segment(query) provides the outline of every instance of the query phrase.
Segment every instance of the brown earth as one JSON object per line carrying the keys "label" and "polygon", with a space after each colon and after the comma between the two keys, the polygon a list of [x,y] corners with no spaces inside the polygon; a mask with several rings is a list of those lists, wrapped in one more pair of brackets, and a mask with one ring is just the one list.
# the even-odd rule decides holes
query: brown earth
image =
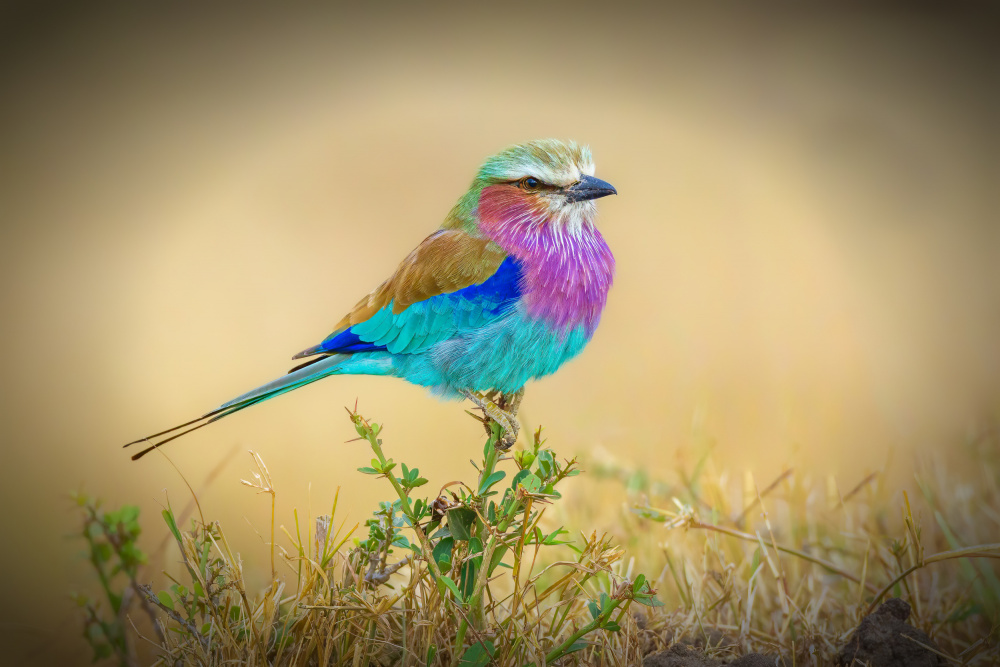
{"label": "brown earth", "polygon": [[781,666],[785,664],[778,655],[754,653],[742,656],[731,662],[727,663],[707,655],[701,650],[690,645],[680,643],[673,646],[668,649],[646,657],[643,662],[643,667],[721,667],[725,665],[729,667],[768,667]]}
{"label": "brown earth", "polygon": [[[945,662],[935,652],[937,646],[925,633],[906,622],[911,612],[910,605],[901,599],[894,598],[886,601],[873,613],[865,617],[848,639],[837,657],[840,665],[864,664],[873,667],[937,667]],[[727,663],[704,653],[706,641],[684,639],[667,649],[644,657],[643,667],[750,667],[768,667],[785,665],[787,661],[775,654],[747,654]],[[731,643],[731,639],[720,633],[706,642],[715,647]]]}
{"label": "brown earth", "polygon": [[839,661],[842,665],[867,664],[873,667],[935,667],[944,663],[943,659],[927,647],[937,650],[937,645],[922,631],[906,623],[911,613],[910,605],[901,599],[894,598],[886,601],[873,613],[863,619],[840,652]]}

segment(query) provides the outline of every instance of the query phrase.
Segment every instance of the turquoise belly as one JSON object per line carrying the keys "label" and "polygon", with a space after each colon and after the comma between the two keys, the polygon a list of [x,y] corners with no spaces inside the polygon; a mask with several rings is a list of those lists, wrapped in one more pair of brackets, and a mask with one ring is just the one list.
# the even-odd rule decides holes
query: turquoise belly
{"label": "turquoise belly", "polygon": [[557,330],[542,321],[530,319],[518,309],[485,326],[436,344],[424,352],[410,355],[397,355],[394,360],[394,375],[413,383],[431,388],[443,395],[459,396],[460,390],[484,391],[496,389],[506,393],[518,391],[527,381],[553,373],[564,363],[581,352],[591,336],[583,325],[564,331]]}

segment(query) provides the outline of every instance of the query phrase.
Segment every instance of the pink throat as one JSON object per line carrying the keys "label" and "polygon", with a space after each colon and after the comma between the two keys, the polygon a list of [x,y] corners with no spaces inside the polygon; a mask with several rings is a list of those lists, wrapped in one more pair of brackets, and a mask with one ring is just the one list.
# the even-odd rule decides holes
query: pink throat
{"label": "pink throat", "polygon": [[567,330],[583,324],[589,337],[596,328],[613,280],[615,264],[613,256],[603,237],[590,220],[585,220],[579,230],[570,230],[531,200],[529,195],[512,186],[495,185],[483,188],[478,207],[480,230],[521,263],[523,299],[528,315],[539,318],[560,329]]}

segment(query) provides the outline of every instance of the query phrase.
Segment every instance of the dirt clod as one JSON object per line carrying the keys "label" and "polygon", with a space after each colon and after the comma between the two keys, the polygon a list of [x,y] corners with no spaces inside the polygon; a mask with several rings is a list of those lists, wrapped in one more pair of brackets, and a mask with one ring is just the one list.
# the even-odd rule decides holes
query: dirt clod
{"label": "dirt clod", "polygon": [[783,667],[787,664],[777,654],[769,654],[753,653],[742,656],[728,663],[724,663],[717,659],[708,656],[700,649],[684,643],[678,643],[666,650],[646,657],[643,662],[643,667],[723,667]]}
{"label": "dirt clod", "polygon": [[841,665],[865,664],[874,667],[936,667],[945,663],[940,657],[920,644],[938,649],[936,645],[924,632],[906,623],[911,611],[909,603],[897,598],[892,598],[883,603],[875,612],[865,617],[852,634],[838,656]]}
{"label": "dirt clod", "polygon": [[684,644],[675,644],[668,649],[645,657],[643,661],[643,667],[719,667],[722,663],[707,656],[701,651]]}

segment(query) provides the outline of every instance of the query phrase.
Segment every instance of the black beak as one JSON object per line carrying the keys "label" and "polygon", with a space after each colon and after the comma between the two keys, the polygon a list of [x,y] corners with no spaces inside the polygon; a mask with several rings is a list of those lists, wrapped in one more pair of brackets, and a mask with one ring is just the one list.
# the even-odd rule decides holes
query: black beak
{"label": "black beak", "polygon": [[616,189],[610,184],[593,176],[583,175],[579,181],[565,190],[567,201],[574,202],[595,199],[617,193]]}

